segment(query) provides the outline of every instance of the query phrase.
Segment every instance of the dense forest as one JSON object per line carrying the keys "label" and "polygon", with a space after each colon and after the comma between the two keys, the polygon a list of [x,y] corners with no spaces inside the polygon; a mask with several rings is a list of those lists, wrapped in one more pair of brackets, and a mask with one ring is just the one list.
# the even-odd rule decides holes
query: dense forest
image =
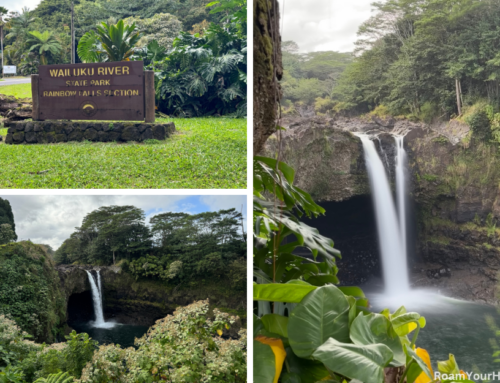
{"label": "dense forest", "polygon": [[[493,136],[500,125],[500,90],[499,86],[500,74],[500,8],[497,1],[462,0],[458,1],[438,0],[426,0],[415,2],[402,0],[373,3],[375,14],[360,26],[355,51],[351,54],[352,60],[340,53],[332,52],[319,52],[301,55],[294,52],[294,43],[284,44],[283,62],[285,70],[283,85],[286,111],[290,106],[286,100],[316,105],[316,111],[320,113],[357,115],[374,111],[378,114],[402,116],[427,122],[461,116],[473,125],[483,122],[492,126]],[[311,56],[330,56],[329,63],[332,67],[326,84],[324,74],[308,72],[304,67],[315,63]],[[484,116],[477,116],[478,111],[482,111]]]}
{"label": "dense forest", "polygon": [[[189,215],[184,213],[163,213],[152,216],[146,224],[145,211],[133,206],[104,206],[86,215],[82,223],[54,254],[49,245],[40,245],[27,241],[16,242],[14,216],[9,201],[0,198],[0,382],[15,383],[93,382],[98,383],[125,382],[166,382],[201,381],[242,383],[246,381],[246,333],[234,309],[214,305],[220,295],[229,301],[236,296],[244,297],[246,285],[246,246],[242,214],[233,209]],[[118,264],[122,269],[99,267],[99,284],[113,292],[121,282],[134,299],[121,292],[117,304],[124,307],[128,315],[147,312],[153,307],[163,313],[160,319],[155,318],[152,326],[135,337],[134,348],[110,342],[111,335],[104,341],[70,327],[71,300],[86,295],[80,290],[74,290],[80,272],[87,280],[94,265],[104,266]],[[199,284],[203,297],[195,300],[192,292]],[[170,301],[157,301],[158,291]],[[115,333],[122,330],[128,323],[120,323]],[[106,268],[114,276],[106,280]],[[82,289],[90,296],[90,285]],[[176,290],[180,300],[174,300]]]}
{"label": "dense forest", "polygon": [[54,254],[55,261],[60,264],[82,264],[105,265],[117,264],[138,278],[147,278],[168,281],[181,281],[193,279],[228,277],[233,288],[244,290],[246,277],[246,244],[242,228],[242,215],[234,209],[222,210],[197,214],[175,213],[169,212],[156,215],[150,219],[149,226],[145,222],[145,212],[135,206],[105,206],[87,214],[82,223]]}
{"label": "dense forest", "polygon": [[[183,116],[230,115],[241,117],[246,116],[246,0],[197,1],[163,0],[142,0],[126,4],[116,0],[75,0],[74,12],[76,63],[135,60],[143,60],[147,69],[154,70],[157,102],[160,111],[169,115]],[[5,65],[17,65],[19,75],[37,74],[39,65],[71,63],[71,2],[66,0],[44,0],[33,10],[25,8],[19,13],[0,6],[0,15],[3,19],[5,35],[4,52]]]}
{"label": "dense forest", "polygon": [[294,41],[287,41],[282,43],[282,57],[284,70],[283,77],[281,84],[283,91],[283,97],[281,101],[285,112],[289,114],[296,112],[296,107],[309,108],[313,108],[318,112],[323,113],[329,108],[333,107],[332,94],[341,75],[346,68],[352,61],[352,54],[330,51],[299,53],[299,47]]}

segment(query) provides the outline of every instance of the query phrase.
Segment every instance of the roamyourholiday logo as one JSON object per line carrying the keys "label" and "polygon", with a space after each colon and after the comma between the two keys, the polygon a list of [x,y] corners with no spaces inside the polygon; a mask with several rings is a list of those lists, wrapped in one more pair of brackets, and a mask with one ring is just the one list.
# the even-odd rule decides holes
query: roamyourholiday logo
{"label": "roamyourholiday logo", "polygon": [[486,382],[484,381],[495,382],[500,381],[500,371],[496,372],[486,373],[468,372],[460,371],[460,374],[448,374],[437,372],[434,373],[434,380],[443,382],[447,381],[454,382],[465,381],[463,382],[472,381],[481,381]]}

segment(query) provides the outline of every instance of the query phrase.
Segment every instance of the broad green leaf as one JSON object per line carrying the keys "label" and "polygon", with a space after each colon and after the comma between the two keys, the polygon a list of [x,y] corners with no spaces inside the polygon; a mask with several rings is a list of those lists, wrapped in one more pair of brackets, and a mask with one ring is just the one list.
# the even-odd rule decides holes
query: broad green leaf
{"label": "broad green leaf", "polygon": [[437,366],[438,364],[438,371],[442,374],[451,374],[455,375],[460,373],[460,370],[453,354],[449,354],[449,359],[446,361],[438,361]]}
{"label": "broad green leaf", "polygon": [[407,376],[406,379],[407,383],[414,383],[416,380],[422,373],[423,372],[421,367],[416,363],[412,363],[408,370]]}
{"label": "broad green leaf", "polygon": [[362,346],[339,342],[331,337],[313,353],[313,358],[322,361],[328,369],[334,372],[345,376],[352,379],[357,379],[365,383],[380,383],[384,381],[384,368],[388,366],[393,356],[392,352],[386,345],[380,344]]}
{"label": "broad green leaf", "polygon": [[304,358],[310,357],[315,350],[320,346],[329,338],[333,338],[343,342],[349,342],[349,330],[348,326],[349,314],[349,304],[345,296],[337,287],[331,285],[318,288],[307,295],[296,307],[290,315],[288,326],[288,330],[290,345],[297,356]]}
{"label": "broad green leaf", "polygon": [[254,359],[253,373],[254,381],[264,383],[273,383],[276,371],[275,362],[275,357],[273,352],[270,346],[254,340],[253,343],[253,361]]}
{"label": "broad green leaf", "polygon": [[358,345],[384,344],[390,348],[394,356],[390,366],[395,367],[399,367],[406,364],[406,356],[399,337],[394,330],[389,320],[381,314],[373,314],[366,316],[359,314],[353,322],[350,328],[350,337],[353,342]]}
{"label": "broad green leaf", "polygon": [[289,284],[254,284],[254,300],[259,300],[275,302],[286,302],[297,303],[301,302],[304,297],[312,291],[314,291],[318,287],[309,285]]}
{"label": "broad green leaf", "polygon": [[346,298],[348,301],[350,307],[349,310],[349,328],[351,327],[352,323],[355,319],[358,313],[357,307],[356,304],[356,300],[354,297],[350,296],[346,296]]}
{"label": "broad green leaf", "polygon": [[272,333],[274,333],[286,338],[288,338],[288,332],[287,328],[288,324],[288,318],[281,315],[275,314],[267,314],[262,317],[261,320],[266,330]]}
{"label": "broad green leaf", "polygon": [[410,346],[405,345],[406,350],[406,354],[414,360],[425,374],[433,381],[433,377],[431,372],[426,363],[418,356],[416,352],[409,347]]}
{"label": "broad green leaf", "polygon": [[358,298],[365,298],[365,295],[362,289],[358,287],[354,286],[340,286],[338,287],[345,295],[352,296]]}
{"label": "broad green leaf", "polygon": [[420,316],[418,313],[410,312],[412,313],[406,313],[402,314],[397,317],[392,319],[391,322],[396,332],[400,336],[404,336],[408,334],[417,328],[416,322],[419,322]]}
{"label": "broad green leaf", "polygon": [[281,383],[302,383],[302,381],[299,375],[295,373],[292,373],[286,372],[282,374],[281,379],[280,378]]}
{"label": "broad green leaf", "polygon": [[264,326],[261,320],[257,315],[253,314],[253,330],[254,338],[259,332],[259,331],[263,329],[264,327]]}
{"label": "broad green leaf", "polygon": [[308,278],[307,279],[307,283],[308,282],[312,285],[318,286],[322,286],[328,284],[337,284],[339,283],[339,279],[334,275],[326,274],[322,274],[324,275],[313,275]]}
{"label": "broad green leaf", "polygon": [[[290,347],[286,347],[287,357],[286,362],[290,369],[290,373],[295,373],[300,376],[302,383],[314,383],[322,380],[330,376],[329,372],[321,362],[305,359],[300,358],[296,356]],[[257,383],[257,379],[253,381]]]}

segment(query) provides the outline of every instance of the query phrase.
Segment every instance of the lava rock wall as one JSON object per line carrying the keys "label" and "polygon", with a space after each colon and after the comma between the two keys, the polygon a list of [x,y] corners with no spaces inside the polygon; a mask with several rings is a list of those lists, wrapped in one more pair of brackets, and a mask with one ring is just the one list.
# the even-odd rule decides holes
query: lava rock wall
{"label": "lava rock wall", "polygon": [[8,128],[8,133],[5,139],[5,144],[42,144],[75,141],[111,142],[115,141],[124,142],[132,141],[141,142],[148,139],[164,140],[176,131],[174,123],[159,124],[147,123],[111,123],[107,122],[85,121],[78,122],[74,121],[19,121],[17,122],[6,122],[4,126]]}

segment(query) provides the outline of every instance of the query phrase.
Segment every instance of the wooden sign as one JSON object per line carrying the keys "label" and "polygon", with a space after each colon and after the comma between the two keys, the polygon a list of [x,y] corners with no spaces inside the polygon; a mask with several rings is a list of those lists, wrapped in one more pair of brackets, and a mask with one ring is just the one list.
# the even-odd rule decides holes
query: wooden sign
{"label": "wooden sign", "polygon": [[126,120],[154,122],[154,73],[150,71],[144,71],[142,61],[125,61],[121,62],[83,64],[68,64],[39,66],[39,75],[32,75],[33,120],[65,119],[74,120]]}

